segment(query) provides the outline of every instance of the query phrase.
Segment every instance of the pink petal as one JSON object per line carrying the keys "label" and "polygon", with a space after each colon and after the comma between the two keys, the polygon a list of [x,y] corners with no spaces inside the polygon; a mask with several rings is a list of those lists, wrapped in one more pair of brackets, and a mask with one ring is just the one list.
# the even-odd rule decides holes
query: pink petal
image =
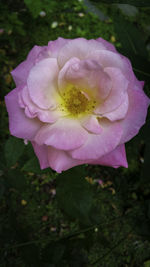
{"label": "pink petal", "polygon": [[87,131],[82,128],[77,120],[72,120],[68,118],[61,118],[55,123],[51,125],[46,125],[42,127],[38,133],[35,138],[35,141],[40,145],[44,144],[53,146],[54,147],[58,149],[67,150],[74,149],[79,147],[84,144],[88,137],[88,135]]}
{"label": "pink petal", "polygon": [[116,122],[111,123],[105,119],[101,119],[100,122],[101,128],[102,126],[102,131],[100,135],[90,134],[89,133],[88,138],[84,145],[81,146],[81,147],[71,151],[70,153],[73,158],[81,160],[90,160],[99,158],[115,149],[118,145],[120,141],[122,134],[122,128],[120,127],[120,123]]}
{"label": "pink petal", "polygon": [[125,167],[126,168],[128,167],[128,163],[127,162],[125,148],[124,143],[123,145],[119,145],[119,146],[109,153],[103,156],[96,160],[89,162],[91,164],[97,164],[101,165],[110,166],[116,168],[120,167],[121,166]]}
{"label": "pink petal", "polygon": [[36,119],[30,119],[25,116],[24,111],[23,109],[19,107],[18,102],[18,95],[19,89],[17,88],[13,90],[5,97],[5,99],[6,105],[9,117],[9,127],[11,134],[17,137],[22,138],[29,140],[33,140],[33,139],[40,128],[41,127],[41,123]]}
{"label": "pink petal", "polygon": [[68,83],[73,84],[91,95],[93,95],[95,98],[104,99],[107,97],[110,91],[112,84],[112,82],[109,76],[106,72],[104,72],[100,64],[96,63],[98,62],[94,60],[80,60],[76,58],[71,58],[64,66],[61,70],[58,77],[58,83],[60,92],[65,90],[65,86],[66,87]]}
{"label": "pink petal", "polygon": [[45,110],[41,109],[36,105],[34,104],[30,98],[28,91],[28,89],[26,86],[20,91],[19,96],[19,102],[25,109],[25,113],[27,117],[32,118],[37,117],[43,122],[47,122],[52,123],[56,121],[60,116],[60,113],[56,110]]}
{"label": "pink petal", "polygon": [[71,157],[66,151],[58,150],[54,148],[49,146],[48,149],[48,158],[50,167],[59,173],[61,173],[61,172],[71,168],[75,166],[83,164],[85,162],[78,160],[72,159]]}
{"label": "pink petal", "polygon": [[58,77],[58,86],[60,93],[64,93],[63,92],[66,88],[68,84],[68,80],[67,82],[65,75],[66,77],[66,73],[68,69],[70,66],[74,66],[77,63],[81,61],[78,58],[74,57],[72,58],[67,62],[66,63],[62,69],[60,71]]}
{"label": "pink petal", "polygon": [[99,39],[95,39],[104,45],[106,49],[119,55],[120,59],[121,59],[123,64],[121,68],[124,74],[126,74],[127,79],[131,81],[131,80],[135,78],[135,75],[134,75],[131,63],[129,59],[118,52],[113,44],[101,38],[97,38]]}
{"label": "pink petal", "polygon": [[24,61],[15,68],[11,73],[16,84],[16,86],[23,85],[25,85],[27,80],[28,75],[31,68],[32,68],[36,61],[36,59],[38,55],[45,47],[35,46],[34,46],[28,55],[26,60]]}
{"label": "pink petal", "polygon": [[118,108],[108,113],[104,113],[106,114],[102,115],[112,121],[123,119],[124,119],[127,113],[129,104],[128,96],[126,93],[124,100]]}
{"label": "pink petal", "polygon": [[118,53],[111,52],[113,51],[105,50],[98,50],[93,52],[87,57],[90,59],[96,60],[99,64],[101,64],[104,69],[108,67],[114,67],[120,69],[127,79],[131,82],[133,82],[135,78],[130,61],[117,52]]}
{"label": "pink petal", "polygon": [[113,52],[116,52],[117,54],[117,51],[114,45],[111,43],[107,41],[100,37],[95,40],[103,44],[105,48]]}
{"label": "pink petal", "polygon": [[73,40],[70,40],[60,51],[58,55],[58,63],[61,68],[64,66],[64,65],[70,58],[75,57],[79,58],[80,59],[85,59],[89,57],[87,56],[96,50],[98,50],[105,49],[103,45],[95,40],[87,40],[83,38],[77,38]]}
{"label": "pink petal", "polygon": [[58,39],[54,41],[50,41],[48,44],[48,48],[50,52],[50,56],[53,58],[57,58],[59,52],[61,48],[67,44],[70,40],[71,39],[66,39],[59,37]]}
{"label": "pink petal", "polygon": [[99,134],[102,132],[102,127],[101,127],[97,117],[92,115],[88,115],[90,116],[87,116],[81,120],[81,123],[83,127],[87,130],[92,133]]}
{"label": "pink petal", "polygon": [[81,88],[89,88],[89,90],[95,94],[95,96],[101,99],[105,99],[108,95],[110,91],[112,84],[111,80],[109,76],[106,72],[104,72],[101,66],[97,61],[93,60],[81,60],[81,61],[75,64],[71,65],[68,69],[66,73],[66,79],[77,85]]}
{"label": "pink petal", "polygon": [[48,58],[41,61],[34,66],[31,70],[28,77],[27,81],[27,85],[30,97],[34,103],[40,107],[41,108],[46,109],[55,107],[56,105],[55,97],[57,89],[57,79],[58,71],[57,60],[53,58]]}
{"label": "pink petal", "polygon": [[127,90],[129,82],[128,81],[119,69],[115,68],[112,68],[108,67],[110,68],[105,68],[106,73],[109,75],[112,81],[112,88],[109,95],[108,96],[103,103],[101,103],[95,111],[96,114],[104,114],[104,116],[106,112],[110,112],[114,110],[119,107],[126,97],[127,93]]}
{"label": "pink petal", "polygon": [[45,145],[40,146],[34,142],[32,142],[32,145],[34,149],[34,151],[39,160],[40,165],[41,169],[44,169],[49,167],[48,154],[48,147]]}
{"label": "pink petal", "polygon": [[135,88],[131,90],[130,89],[128,93],[129,99],[129,106],[127,114],[124,120],[120,121],[120,123],[123,129],[123,135],[120,143],[124,143],[128,141],[137,134],[142,126],[144,125],[146,118],[148,106],[150,105],[150,100],[144,93],[140,88],[135,87]]}
{"label": "pink petal", "polygon": [[124,63],[120,55],[117,53],[112,52],[108,50],[95,50],[97,51],[93,51],[88,57],[90,59],[96,60],[100,64],[101,64],[103,68],[109,67],[113,67],[118,68],[122,70],[124,70]]}

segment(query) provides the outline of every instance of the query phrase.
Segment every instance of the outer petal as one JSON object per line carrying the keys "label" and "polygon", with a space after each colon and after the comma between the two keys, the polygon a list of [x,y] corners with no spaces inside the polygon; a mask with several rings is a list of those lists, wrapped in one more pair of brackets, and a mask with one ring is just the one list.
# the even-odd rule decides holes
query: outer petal
{"label": "outer petal", "polygon": [[90,59],[97,60],[103,67],[104,68],[109,67],[113,67],[118,68],[122,70],[124,70],[125,66],[124,67],[124,63],[121,57],[118,53],[115,53],[111,51],[107,50],[94,50],[96,51],[92,51],[92,53],[88,55],[89,60]]}
{"label": "outer petal", "polygon": [[129,82],[128,81],[119,69],[115,68],[105,68],[106,73],[111,77],[112,83],[112,88],[109,95],[108,96],[103,103],[101,103],[95,111],[96,114],[105,114],[106,112],[110,112],[114,110],[119,107],[126,97],[127,95],[127,90]]}
{"label": "outer petal", "polygon": [[28,55],[27,59],[16,67],[11,73],[16,84],[16,86],[22,85],[26,84],[26,82],[30,69],[32,68],[36,61],[36,59],[40,52],[45,49],[45,47],[35,46],[34,46]]}
{"label": "outer petal", "polygon": [[77,120],[69,119],[65,118],[61,118],[55,123],[51,125],[49,125],[43,126],[36,136],[35,141],[40,145],[44,144],[52,146],[56,148],[56,149],[69,150],[77,148],[84,144],[88,137],[88,132],[82,128],[82,127]]}
{"label": "outer petal", "polygon": [[34,142],[32,142],[32,143],[34,150],[35,153],[39,160],[40,165],[41,169],[44,169],[49,167],[48,154],[48,147],[45,145],[40,146]]}
{"label": "outer petal", "polygon": [[103,156],[96,160],[89,162],[91,164],[97,164],[101,165],[110,166],[116,168],[120,167],[121,166],[125,167],[126,169],[128,166],[128,165],[126,157],[125,146],[123,145],[119,145],[118,147],[111,152]]}
{"label": "outer petal", "polygon": [[121,139],[121,143],[124,143],[128,141],[138,133],[140,129],[144,124],[146,119],[147,111],[148,107],[150,103],[150,100],[144,93],[140,88],[135,87],[133,90],[129,90],[128,94],[129,96],[129,108],[126,116],[124,120],[120,121],[120,123],[123,129],[123,135]]}
{"label": "outer petal", "polygon": [[107,41],[100,37],[96,39],[96,40],[104,45],[106,49],[110,50],[110,51],[118,53],[117,52],[117,51],[114,45],[111,43]]}
{"label": "outer petal", "polygon": [[120,69],[126,77],[130,82],[134,82],[135,76],[133,73],[131,64],[129,60],[118,53],[115,53],[111,51],[107,50],[98,50],[93,52],[87,57],[90,59],[96,60],[102,65],[104,69],[108,67],[114,67]]}
{"label": "outer petal", "polygon": [[87,40],[83,38],[76,38],[78,39],[71,40],[61,49],[58,55],[58,63],[61,68],[62,68],[67,61],[71,58],[73,57],[77,57],[80,59],[85,59],[89,57],[87,56],[96,50],[106,49],[105,48],[102,43],[100,43],[95,40]]}
{"label": "outer petal", "polygon": [[31,70],[28,77],[27,82],[28,91],[31,99],[37,105],[41,108],[45,109],[52,108],[56,107],[55,97],[57,89],[57,79],[58,71],[57,60],[53,58],[49,58],[41,61],[34,66]]}
{"label": "outer petal", "polygon": [[81,160],[90,160],[99,158],[115,149],[118,145],[120,141],[122,134],[122,129],[120,126],[119,122],[114,122],[112,123],[104,119],[100,119],[100,124],[102,128],[102,130],[101,134],[97,135],[93,134],[89,134],[88,138],[84,145],[81,146],[81,147],[71,151],[70,154],[71,154],[73,158]]}
{"label": "outer petal", "polygon": [[41,127],[41,123],[36,119],[30,119],[25,116],[24,111],[23,109],[19,107],[18,102],[18,95],[19,89],[17,88],[13,90],[5,97],[5,99],[6,105],[9,116],[9,126],[11,134],[17,137],[26,139],[30,140],[34,140],[33,139],[40,128]]}
{"label": "outer petal", "polygon": [[84,161],[76,160],[72,158],[71,157],[66,151],[58,150],[54,148],[49,146],[48,149],[48,154],[49,166],[53,169],[59,173],[61,173],[61,172],[78,165],[84,164]]}
{"label": "outer petal", "polygon": [[61,48],[67,44],[69,41],[70,43],[70,39],[66,39],[59,37],[58,39],[54,41],[50,41],[48,44],[48,48],[50,52],[50,56],[54,58],[57,58],[59,52]]}

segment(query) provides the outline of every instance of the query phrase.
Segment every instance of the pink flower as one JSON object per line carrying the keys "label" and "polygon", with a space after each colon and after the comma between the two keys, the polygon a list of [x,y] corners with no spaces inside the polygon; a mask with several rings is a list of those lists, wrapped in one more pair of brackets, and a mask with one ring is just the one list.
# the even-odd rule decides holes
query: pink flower
{"label": "pink flower", "polygon": [[124,143],[136,135],[141,127],[145,122],[148,106],[150,102],[148,98],[144,93],[143,88],[144,82],[138,81],[133,72],[131,64],[129,60],[117,52],[114,46],[101,38],[94,40],[87,40],[83,38],[79,38],[72,40],[59,38],[55,41],[50,41],[47,46],[42,47],[38,46],[34,46],[25,61],[12,71],[12,75],[16,84],[16,88],[9,93],[5,99],[9,117],[9,123],[11,135],[31,141],[35,152],[39,160],[42,169],[49,167],[59,172],[84,163],[111,166],[115,168],[122,166],[127,167],[127,163]]}

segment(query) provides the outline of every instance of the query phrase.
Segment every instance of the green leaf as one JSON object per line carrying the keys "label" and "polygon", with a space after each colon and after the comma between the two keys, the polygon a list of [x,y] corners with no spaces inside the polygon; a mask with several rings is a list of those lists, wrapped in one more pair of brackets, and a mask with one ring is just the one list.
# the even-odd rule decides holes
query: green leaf
{"label": "green leaf", "polygon": [[136,26],[132,23],[123,18],[124,17],[119,15],[114,17],[114,25],[118,40],[121,44],[121,48],[117,50],[125,56],[126,56],[131,60],[132,66],[136,76],[141,80],[143,80],[149,82],[150,80],[150,76],[149,72],[150,66],[150,62],[146,59],[148,58],[148,54],[144,38],[143,40],[143,35]]}
{"label": "green leaf", "polygon": [[21,192],[25,190],[27,184],[26,183],[26,179],[22,172],[20,170],[16,169],[9,169],[7,173],[5,175],[5,186],[8,188],[14,188],[19,191]]}
{"label": "green leaf", "polygon": [[138,8],[134,6],[126,4],[117,4],[117,6],[122,12],[124,14],[130,17],[135,17],[138,13]]}
{"label": "green leaf", "polygon": [[34,155],[32,158],[27,161],[24,165],[22,169],[24,171],[38,173],[41,171],[40,166],[38,160]]}
{"label": "green leaf", "polygon": [[43,9],[43,5],[41,0],[34,1],[30,0],[24,0],[24,2],[31,13],[33,17],[34,18],[35,18],[39,15],[40,11],[44,10]]}
{"label": "green leaf", "polygon": [[5,145],[5,156],[8,168],[9,167],[10,167],[14,165],[22,154],[23,154],[25,146],[23,142],[23,140],[13,137],[10,137],[7,141]]}
{"label": "green leaf", "polygon": [[63,255],[64,255],[65,249],[65,244],[61,242],[52,242],[48,244],[44,249],[42,255],[42,259],[43,261],[48,263],[51,264],[61,263]]}
{"label": "green leaf", "polygon": [[150,126],[149,128],[150,120],[150,112],[148,113],[147,122],[143,128],[144,128],[142,133],[142,137],[145,143],[144,160],[144,162],[142,166],[141,173],[142,180],[147,181],[149,181],[149,170],[150,154]]}
{"label": "green leaf", "polygon": [[[141,7],[145,7],[150,6],[150,0],[101,0],[102,3],[111,4],[117,3],[124,4],[128,4]],[[95,2],[99,2],[99,0],[94,0]]]}
{"label": "green leaf", "polygon": [[19,251],[23,259],[26,264],[26,266],[32,266],[41,267],[40,258],[39,248],[35,245],[34,244],[30,244],[27,246],[23,246],[19,248]]}
{"label": "green leaf", "polygon": [[144,263],[144,267],[150,267],[150,260],[149,260],[145,262]]}
{"label": "green leaf", "polygon": [[73,168],[63,173],[58,176],[57,181],[56,194],[58,202],[62,210],[73,219],[77,219],[81,222],[86,224],[87,223],[88,225],[89,221],[90,212],[92,205],[92,200],[93,196],[91,188],[87,181],[85,179],[85,174],[82,167],[76,167],[78,168]]}
{"label": "green leaf", "polygon": [[1,178],[0,181],[0,200],[1,200],[5,192],[5,182],[3,178]]}
{"label": "green leaf", "polygon": [[46,13],[50,12],[50,11],[54,10],[55,6],[56,6],[56,2],[55,1],[43,0],[38,0],[34,1],[30,0],[24,0],[25,5],[26,5],[33,17],[33,18],[37,18],[39,15],[41,11],[46,11]]}
{"label": "green leaf", "polygon": [[143,57],[147,58],[147,51],[143,37],[143,35],[134,24],[130,22],[123,18],[124,17],[119,15],[114,17],[114,24],[116,33],[118,37],[118,41],[121,42],[122,48],[122,49],[126,55],[127,56],[132,56],[132,54],[139,56],[139,55]]}

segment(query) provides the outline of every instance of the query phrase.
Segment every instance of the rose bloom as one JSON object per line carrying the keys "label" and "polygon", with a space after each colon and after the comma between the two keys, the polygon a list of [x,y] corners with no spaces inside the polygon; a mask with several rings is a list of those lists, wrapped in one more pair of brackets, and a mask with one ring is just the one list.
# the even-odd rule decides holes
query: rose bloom
{"label": "rose bloom", "polygon": [[11,135],[31,141],[35,152],[40,162],[41,169],[50,167],[58,172],[61,172],[77,165],[84,164],[97,164],[109,166],[116,168],[120,166],[128,167],[127,163],[124,143],[128,141],[137,134],[140,128],[145,122],[148,106],[150,102],[143,90],[144,82],[138,81],[133,72],[130,61],[125,57],[118,53],[113,45],[101,38],[94,40],[87,40],[83,38],[71,39],[58,38],[56,41],[50,41],[47,46],[34,46],[27,57],[28,58],[12,71],[12,75],[16,84],[16,88],[9,93],[5,98],[7,109],[9,116],[9,124]]}

